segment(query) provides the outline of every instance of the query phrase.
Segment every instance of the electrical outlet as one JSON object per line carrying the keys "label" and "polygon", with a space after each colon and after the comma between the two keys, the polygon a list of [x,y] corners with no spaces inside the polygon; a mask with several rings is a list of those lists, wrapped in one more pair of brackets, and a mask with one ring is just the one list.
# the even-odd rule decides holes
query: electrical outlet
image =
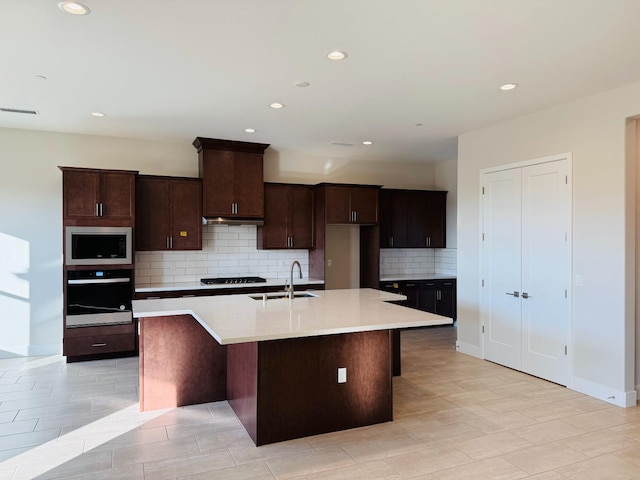
{"label": "electrical outlet", "polygon": [[576,274],[575,277],[575,285],[578,286],[582,286],[583,284],[583,279],[581,274]]}
{"label": "electrical outlet", "polygon": [[329,259],[327,261],[327,266],[330,267],[332,266],[332,261],[333,260]]}
{"label": "electrical outlet", "polygon": [[347,381],[347,369],[342,367],[337,369],[337,379],[338,383],[346,383]]}

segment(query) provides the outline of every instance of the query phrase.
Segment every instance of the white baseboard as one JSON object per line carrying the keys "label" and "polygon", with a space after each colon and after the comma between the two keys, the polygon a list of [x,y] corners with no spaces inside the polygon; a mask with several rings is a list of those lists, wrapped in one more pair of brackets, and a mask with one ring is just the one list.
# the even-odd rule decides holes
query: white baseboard
{"label": "white baseboard", "polygon": [[481,346],[478,346],[459,341],[456,341],[456,351],[472,356],[479,358],[482,358],[482,351]]}
{"label": "white baseboard", "polygon": [[5,358],[27,357],[34,356],[61,355],[62,351],[62,346],[59,342],[55,344],[35,345],[16,345],[6,346],[0,345],[0,359]]}
{"label": "white baseboard", "polygon": [[632,407],[636,406],[638,395],[637,386],[636,389],[628,392],[615,390],[574,376],[567,387],[574,390],[615,405],[622,407]]}

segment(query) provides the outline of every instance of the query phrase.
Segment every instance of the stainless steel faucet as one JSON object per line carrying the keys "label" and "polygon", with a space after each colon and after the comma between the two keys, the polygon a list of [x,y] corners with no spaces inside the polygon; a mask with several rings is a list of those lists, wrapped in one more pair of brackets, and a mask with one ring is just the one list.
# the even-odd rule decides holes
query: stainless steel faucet
{"label": "stainless steel faucet", "polygon": [[301,266],[299,262],[299,261],[296,260],[292,262],[291,266],[289,282],[289,288],[288,286],[287,288],[285,284],[285,291],[289,293],[288,294],[289,299],[293,299],[294,297],[293,275],[294,267],[296,264],[298,266],[299,274],[299,278],[301,279],[303,278]]}

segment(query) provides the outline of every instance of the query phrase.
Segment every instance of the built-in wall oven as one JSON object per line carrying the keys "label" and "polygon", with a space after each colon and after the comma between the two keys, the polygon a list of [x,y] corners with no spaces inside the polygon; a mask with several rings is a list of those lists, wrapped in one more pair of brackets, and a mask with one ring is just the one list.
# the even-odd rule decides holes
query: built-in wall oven
{"label": "built-in wall oven", "polygon": [[66,308],[66,327],[72,327],[123,324],[132,323],[132,269],[110,269],[98,270],[75,270],[66,272],[67,281]]}

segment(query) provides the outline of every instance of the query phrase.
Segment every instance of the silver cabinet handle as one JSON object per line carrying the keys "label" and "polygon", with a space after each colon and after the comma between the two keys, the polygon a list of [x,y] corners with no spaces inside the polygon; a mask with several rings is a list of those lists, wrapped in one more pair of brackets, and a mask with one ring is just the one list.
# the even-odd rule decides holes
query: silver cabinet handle
{"label": "silver cabinet handle", "polygon": [[104,211],[103,203],[100,203],[100,217],[103,217],[104,216],[104,212],[103,209]]}
{"label": "silver cabinet handle", "polygon": [[[510,295],[515,297],[519,297],[520,295],[518,291],[514,291],[513,293],[506,292],[508,293],[505,294]],[[523,298],[525,294],[523,292]]]}
{"label": "silver cabinet handle", "polygon": [[394,237],[392,236],[390,237],[389,238],[389,243],[390,247],[393,247]]}
{"label": "silver cabinet handle", "polygon": [[96,203],[96,217],[99,217],[100,216],[100,212],[99,203]]}
{"label": "silver cabinet handle", "polygon": [[532,297],[526,292],[522,292],[522,298],[527,299]]}
{"label": "silver cabinet handle", "polygon": [[173,236],[168,237],[170,238],[170,248],[173,249]]}
{"label": "silver cabinet handle", "polygon": [[292,247],[293,249],[294,243],[293,237],[289,237],[290,239],[290,247]]}
{"label": "silver cabinet handle", "polygon": [[91,345],[93,346],[91,347],[104,347],[108,345],[105,343],[95,343]]}
{"label": "silver cabinet handle", "polygon": [[354,218],[354,222],[357,222],[357,211],[354,211],[353,214]]}
{"label": "silver cabinet handle", "polygon": [[167,249],[171,248],[169,246],[169,236],[167,236],[166,239],[166,247]]}

